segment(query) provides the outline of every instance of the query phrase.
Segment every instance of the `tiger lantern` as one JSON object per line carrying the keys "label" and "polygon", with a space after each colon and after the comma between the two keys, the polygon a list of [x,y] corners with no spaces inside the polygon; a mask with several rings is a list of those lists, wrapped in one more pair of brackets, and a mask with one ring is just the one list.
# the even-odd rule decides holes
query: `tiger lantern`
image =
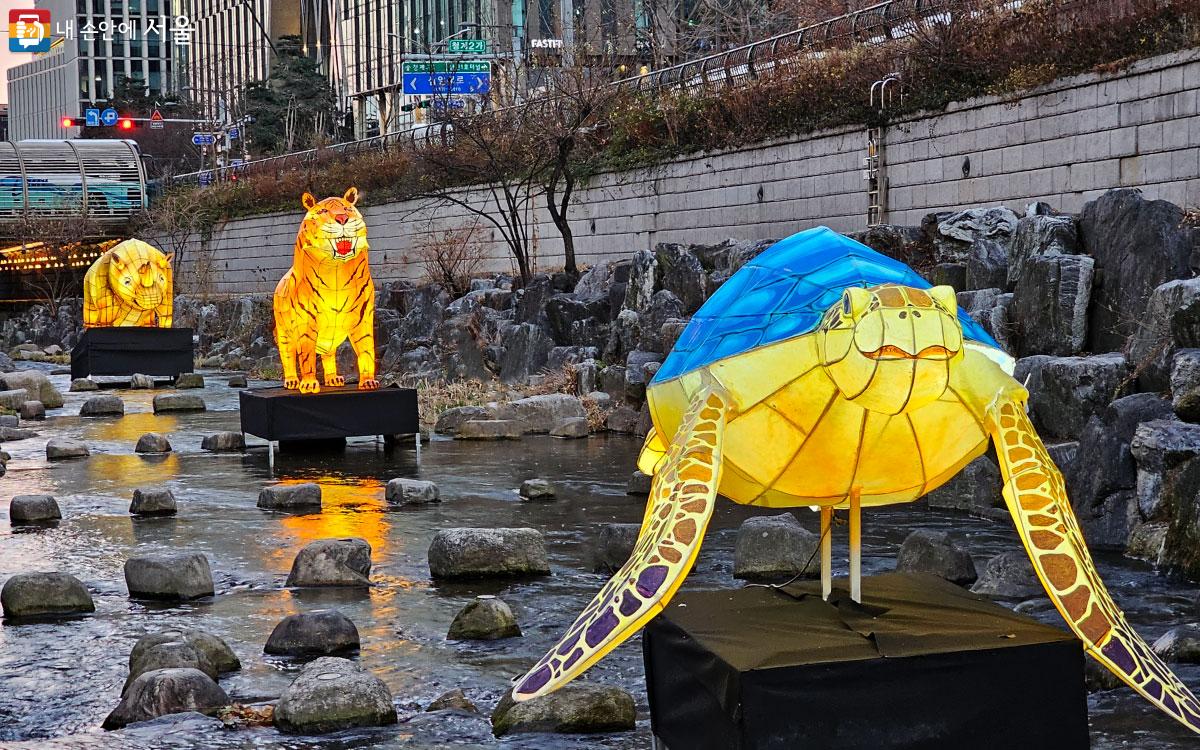
{"label": "tiger lantern", "polygon": [[306,191],[301,198],[307,212],[297,235],[292,268],[281,278],[274,293],[275,336],[282,363],[284,387],[306,393],[318,393],[321,387],[316,374],[316,354],[321,356],[324,386],[343,386],[346,380],[337,373],[336,353],[340,344],[348,338],[357,358],[360,389],[376,389],[374,328],[375,292],[368,262],[368,246],[364,219],[355,206],[359,198],[358,190],[351,186],[342,197],[331,197],[318,201]]}
{"label": "tiger lantern", "polygon": [[83,320],[85,328],[114,327],[155,327],[168,328],[172,326],[173,301],[172,254],[164,255],[161,251],[138,239],[128,239],[116,245],[101,255],[86,272],[83,285]]}

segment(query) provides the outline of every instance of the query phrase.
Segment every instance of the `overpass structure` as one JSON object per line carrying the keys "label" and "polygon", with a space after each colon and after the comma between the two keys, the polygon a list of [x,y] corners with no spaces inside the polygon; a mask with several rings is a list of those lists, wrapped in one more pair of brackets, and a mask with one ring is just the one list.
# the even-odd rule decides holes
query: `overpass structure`
{"label": "overpass structure", "polygon": [[0,235],[15,237],[22,233],[21,228],[39,220],[81,220],[95,226],[95,234],[105,234],[124,225],[147,205],[145,169],[136,143],[129,140],[28,140],[17,142],[0,142]]}

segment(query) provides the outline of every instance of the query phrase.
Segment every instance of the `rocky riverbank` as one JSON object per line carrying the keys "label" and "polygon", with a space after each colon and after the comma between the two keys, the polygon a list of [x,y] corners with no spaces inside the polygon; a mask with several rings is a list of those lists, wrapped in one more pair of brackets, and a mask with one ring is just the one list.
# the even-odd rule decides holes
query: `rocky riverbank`
{"label": "rocky riverbank", "polygon": [[[1031,389],[1031,414],[1064,473],[1077,512],[1093,547],[1118,550],[1200,579],[1200,512],[1193,500],[1200,491],[1200,277],[1200,237],[1184,209],[1164,201],[1146,201],[1137,190],[1115,190],[1087,204],[1079,215],[1060,214],[1045,204],[1031,204],[1020,214],[1001,206],[927,216],[919,226],[878,226],[855,238],[918,269],[934,282],[954,285],[961,305],[1018,358],[1017,376]],[[470,382],[426,412],[431,427],[466,437],[504,437],[510,432],[581,432],[581,419],[594,428],[643,435],[650,425],[644,389],[696,310],[727,278],[773,242],[728,240],[712,245],[663,245],[587,269],[577,281],[562,273],[537,275],[522,289],[505,275],[474,279],[468,293],[456,298],[440,285],[386,284],[379,295],[376,337],[384,380],[438,384]],[[268,377],[278,374],[268,296],[213,300],[181,296],[176,301],[176,322],[195,328],[202,365],[250,371]],[[0,324],[0,346],[19,358],[41,358],[69,350],[79,332],[79,304],[68,301],[54,311],[40,306]],[[986,515],[1000,514],[999,468],[985,456],[928,499],[931,504]],[[541,400],[536,419],[502,401],[529,395]],[[352,371],[352,356],[343,349],[341,368]]]}

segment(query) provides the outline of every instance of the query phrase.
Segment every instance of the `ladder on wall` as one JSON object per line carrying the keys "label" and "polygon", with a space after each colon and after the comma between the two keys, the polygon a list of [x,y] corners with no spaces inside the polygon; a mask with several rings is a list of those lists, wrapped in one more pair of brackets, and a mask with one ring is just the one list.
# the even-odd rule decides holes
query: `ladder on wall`
{"label": "ladder on wall", "polygon": [[873,83],[870,90],[870,106],[875,109],[879,115],[879,124],[867,130],[867,154],[863,160],[863,178],[867,184],[867,226],[870,227],[885,223],[887,210],[887,183],[885,149],[885,126],[884,113],[899,87],[900,77],[898,73],[892,73]]}

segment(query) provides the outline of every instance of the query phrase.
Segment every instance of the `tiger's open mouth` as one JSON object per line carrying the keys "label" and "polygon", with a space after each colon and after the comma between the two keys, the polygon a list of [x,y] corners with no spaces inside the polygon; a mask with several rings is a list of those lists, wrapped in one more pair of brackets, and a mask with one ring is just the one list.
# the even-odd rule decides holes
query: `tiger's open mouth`
{"label": "tiger's open mouth", "polygon": [[355,238],[349,237],[342,237],[331,240],[333,247],[333,257],[336,259],[346,259],[354,255],[356,244]]}
{"label": "tiger's open mouth", "polygon": [[942,345],[932,345],[924,348],[919,352],[915,354],[910,353],[900,347],[893,345],[885,345],[874,351],[863,353],[866,357],[877,360],[911,359],[945,360],[952,357],[954,353]]}

